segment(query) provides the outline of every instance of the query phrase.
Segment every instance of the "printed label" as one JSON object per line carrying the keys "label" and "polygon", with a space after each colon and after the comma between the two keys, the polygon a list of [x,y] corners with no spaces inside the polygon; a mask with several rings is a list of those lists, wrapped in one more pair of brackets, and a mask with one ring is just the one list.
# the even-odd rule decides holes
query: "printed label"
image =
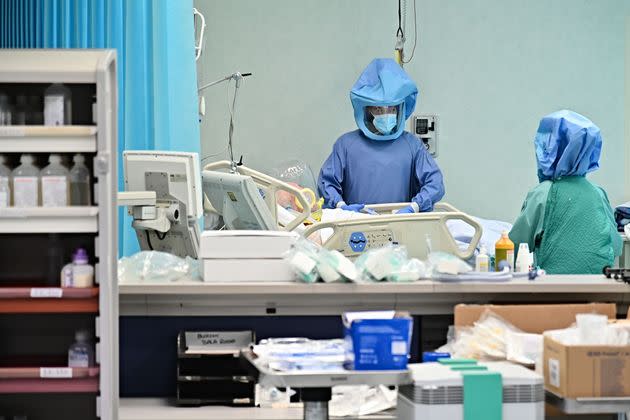
{"label": "printed label", "polygon": [[85,368],[89,367],[89,354],[85,351],[81,350],[69,349],[69,366],[76,367]]}
{"label": "printed label", "polygon": [[509,263],[510,267],[514,268],[514,251],[512,250],[508,250],[507,253],[507,260]]}
{"label": "printed label", "polygon": [[38,203],[38,177],[16,177],[13,179],[14,191],[14,207],[37,207]]}
{"label": "printed label", "polygon": [[44,124],[54,126],[64,125],[64,97],[59,95],[54,95],[50,96],[46,96],[44,100]]}
{"label": "printed label", "polygon": [[55,368],[40,368],[40,378],[72,378],[72,368],[62,368],[59,367]]}
{"label": "printed label", "polygon": [[63,176],[46,176],[42,178],[42,202],[44,207],[60,207],[68,205],[68,186],[67,177]]}
{"label": "printed label", "polygon": [[61,298],[63,295],[63,290],[60,288],[31,288],[30,293],[31,298]]}
{"label": "printed label", "polygon": [[405,341],[392,341],[391,344],[391,354],[394,355],[406,355],[407,353],[407,345]]}
{"label": "printed label", "polygon": [[555,386],[553,387],[560,388],[560,365],[558,360],[550,358],[548,362],[549,375],[549,379],[550,385]]}

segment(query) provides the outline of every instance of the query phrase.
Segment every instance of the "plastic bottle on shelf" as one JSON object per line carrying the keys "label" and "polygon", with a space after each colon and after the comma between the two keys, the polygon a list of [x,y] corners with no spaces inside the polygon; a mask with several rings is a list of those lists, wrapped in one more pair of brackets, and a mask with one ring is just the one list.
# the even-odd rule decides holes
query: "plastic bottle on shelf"
{"label": "plastic bottle on shelf", "polygon": [[44,124],[48,126],[70,125],[72,122],[72,105],[71,92],[69,88],[62,84],[57,83],[49,86],[44,93]]}
{"label": "plastic bottle on shelf", "polygon": [[488,257],[486,248],[482,246],[479,253],[476,258],[476,266],[475,270],[478,272],[488,272],[489,270],[489,255]]}
{"label": "plastic bottle on shelf", "polygon": [[73,262],[64,266],[61,272],[61,287],[68,288],[72,287],[79,288],[88,288],[93,287],[94,281],[94,267],[90,265],[88,255],[85,249],[79,248],[73,253]]}
{"label": "plastic bottle on shelf", "polygon": [[512,270],[514,266],[514,243],[510,240],[508,231],[503,231],[500,239],[496,242],[495,247],[495,257],[496,271],[499,271],[499,265],[505,260]]}
{"label": "plastic bottle on shelf", "polygon": [[13,203],[14,207],[35,207],[39,205],[39,170],[34,163],[35,161],[33,155],[27,154],[23,154],[20,158],[20,165],[12,171],[12,179]]}
{"label": "plastic bottle on shelf", "polygon": [[85,164],[85,157],[80,154],[76,154],[73,158],[74,164],[70,171],[70,204],[73,206],[89,206],[91,203],[91,189],[90,174],[89,170]]}
{"label": "plastic bottle on shelf", "polygon": [[26,125],[27,116],[28,110],[28,106],[27,99],[26,95],[17,95],[16,98],[16,106],[15,106],[12,118],[13,125]]}
{"label": "plastic bottle on shelf", "polygon": [[11,108],[8,95],[0,91],[0,126],[5,125],[12,125],[12,115]]}
{"label": "plastic bottle on shelf", "polygon": [[75,342],[70,347],[68,351],[68,367],[80,367],[84,368],[94,366],[94,350],[90,338],[91,336],[88,330],[79,330],[75,332]]}
{"label": "plastic bottle on shelf", "polygon": [[6,167],[6,156],[0,154],[0,208],[9,207],[11,202],[11,171],[7,165]]}
{"label": "plastic bottle on shelf", "polygon": [[42,169],[40,175],[41,179],[42,203],[42,207],[59,207],[68,206],[69,201],[68,197],[69,189],[69,174],[67,169],[63,166],[61,156],[57,154],[51,154],[49,157],[49,165]]}

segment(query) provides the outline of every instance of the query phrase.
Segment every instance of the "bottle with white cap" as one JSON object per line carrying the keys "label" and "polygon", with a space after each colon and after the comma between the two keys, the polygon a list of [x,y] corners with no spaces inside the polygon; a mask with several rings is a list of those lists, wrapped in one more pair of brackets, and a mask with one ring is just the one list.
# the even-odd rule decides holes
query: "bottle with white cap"
{"label": "bottle with white cap", "polygon": [[13,201],[15,207],[35,207],[39,205],[39,170],[35,165],[35,160],[33,155],[27,154],[23,154],[20,158],[20,165],[12,171]]}
{"label": "bottle with white cap", "polygon": [[482,246],[479,253],[476,258],[476,266],[475,270],[478,272],[489,272],[489,255],[488,257],[486,247]]}
{"label": "bottle with white cap", "polygon": [[66,86],[60,83],[56,83],[49,86],[44,93],[44,124],[49,126],[72,125],[72,95],[70,89]]}
{"label": "bottle with white cap", "polygon": [[94,366],[94,350],[90,341],[91,334],[86,330],[79,330],[75,332],[75,342],[70,347],[68,351],[68,367],[78,367],[85,368]]}
{"label": "bottle with white cap", "polygon": [[519,246],[518,253],[515,266],[515,272],[525,273],[530,271],[532,264],[528,243],[520,243]]}
{"label": "bottle with white cap", "polygon": [[10,184],[11,170],[6,165],[6,156],[0,154],[0,208],[5,208],[10,206],[11,198],[11,188]]}
{"label": "bottle with white cap", "polygon": [[89,170],[85,164],[85,157],[81,154],[76,154],[73,158],[74,164],[70,171],[70,204],[73,206],[89,206],[91,203],[91,195],[90,174]]}
{"label": "bottle with white cap", "polygon": [[41,174],[42,200],[42,206],[47,207],[59,207],[68,206],[68,192],[69,188],[68,177],[68,170],[63,166],[61,156],[57,154],[51,154],[49,157],[49,165],[42,169]]}

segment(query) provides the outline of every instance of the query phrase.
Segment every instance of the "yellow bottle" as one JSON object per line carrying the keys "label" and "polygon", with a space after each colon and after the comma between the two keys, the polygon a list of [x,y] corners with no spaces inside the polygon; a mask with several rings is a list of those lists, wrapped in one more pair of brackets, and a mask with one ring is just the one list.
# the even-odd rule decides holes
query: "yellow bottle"
{"label": "yellow bottle", "polygon": [[511,270],[513,269],[514,265],[514,243],[510,239],[508,235],[508,231],[503,231],[500,239],[496,242],[495,247],[495,271],[499,271],[500,263],[503,261],[507,261]]}

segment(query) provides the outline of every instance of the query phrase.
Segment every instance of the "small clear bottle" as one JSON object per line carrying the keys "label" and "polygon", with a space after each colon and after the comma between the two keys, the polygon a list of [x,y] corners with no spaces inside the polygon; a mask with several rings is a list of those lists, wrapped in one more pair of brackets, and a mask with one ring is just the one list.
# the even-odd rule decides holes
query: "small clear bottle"
{"label": "small clear bottle", "polygon": [[479,253],[476,258],[476,266],[475,271],[478,272],[489,272],[489,257],[488,257],[486,248],[482,246]]}
{"label": "small clear bottle", "polygon": [[11,202],[11,172],[10,168],[6,164],[7,160],[5,155],[0,155],[0,208],[5,208],[10,206]]}
{"label": "small clear bottle", "polygon": [[12,113],[8,95],[0,91],[0,126],[5,125],[12,125]]}
{"label": "small clear bottle", "polygon": [[70,347],[68,351],[68,367],[91,367],[95,365],[94,350],[91,341],[91,334],[86,330],[79,330],[75,332],[75,342]]}
{"label": "small clear bottle", "polygon": [[39,170],[35,164],[34,156],[29,154],[23,154],[20,158],[20,165],[12,171],[13,199],[13,203],[14,207],[34,207],[38,206],[40,201],[39,184]]}
{"label": "small clear bottle", "polygon": [[61,287],[66,288],[74,287],[79,288],[89,288],[94,286],[94,267],[89,264],[89,258],[85,249],[79,247],[73,255],[73,259],[72,263],[65,265],[62,270],[61,275]]}
{"label": "small clear bottle", "polygon": [[62,84],[56,83],[47,88],[44,93],[44,124],[48,126],[70,125],[72,122],[72,105],[71,92],[69,88]]}
{"label": "small clear bottle", "polygon": [[42,207],[59,207],[68,206],[69,178],[68,170],[63,166],[61,156],[57,154],[51,154],[49,157],[49,165],[42,169],[40,175],[41,179],[42,203]]}
{"label": "small clear bottle", "polygon": [[70,171],[70,204],[73,206],[89,206],[91,203],[91,187],[90,174],[89,170],[85,164],[85,157],[80,154],[76,154],[73,158],[74,164]]}

